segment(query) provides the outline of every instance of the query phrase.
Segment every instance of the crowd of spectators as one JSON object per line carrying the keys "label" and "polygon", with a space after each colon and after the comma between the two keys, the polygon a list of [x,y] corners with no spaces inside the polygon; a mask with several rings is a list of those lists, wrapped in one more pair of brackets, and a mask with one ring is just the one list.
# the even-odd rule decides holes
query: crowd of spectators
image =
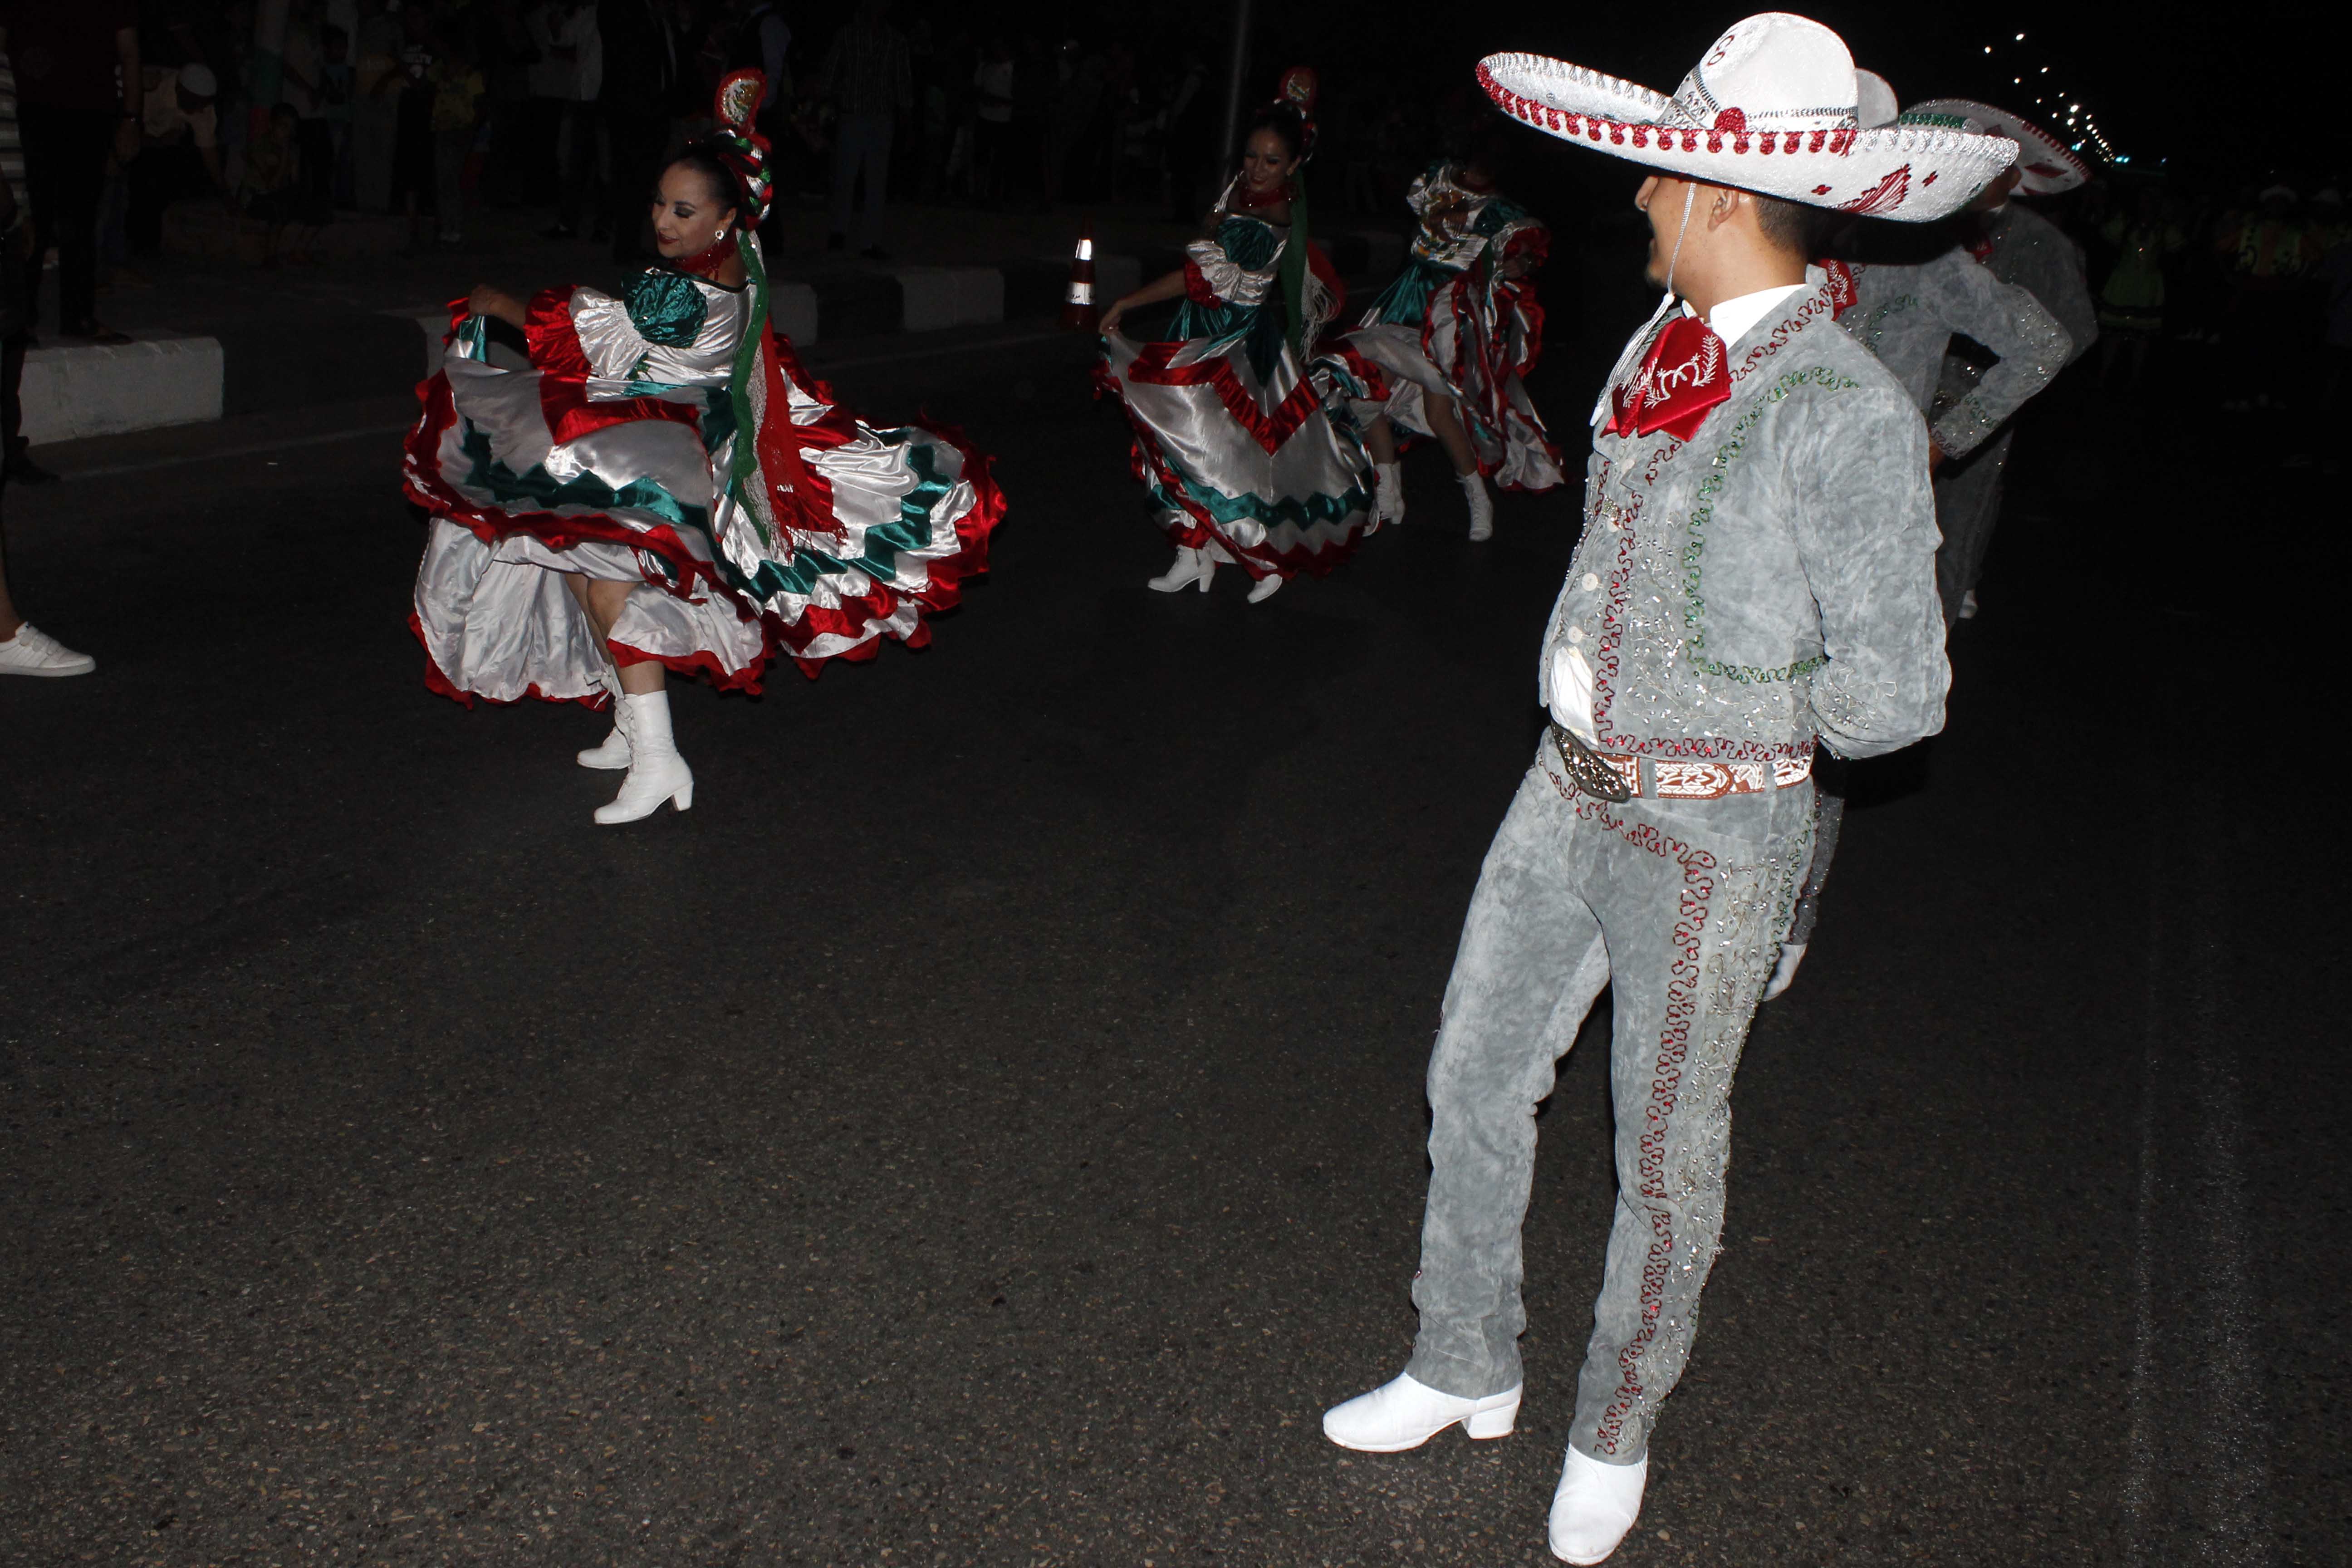
{"label": "crowd of spectators", "polygon": [[2102,337],[2095,380],[2110,394],[2126,397],[2153,384],[2176,391],[2184,377],[2209,377],[2213,403],[2232,413],[2295,407],[2312,411],[2341,408],[2352,352],[2352,230],[2338,185],[2232,180],[2216,176],[2142,174],[2113,167],[2063,204],[2056,216],[2084,250],[2088,276],[2100,306]]}
{"label": "crowd of spectators", "polygon": [[[541,209],[551,237],[601,239],[623,259],[641,253],[642,197],[665,153],[707,127],[711,89],[726,70],[757,65],[773,86],[764,115],[786,204],[827,212],[833,246],[881,256],[880,216],[891,197],[1023,209],[1074,201],[1163,205],[1173,217],[1196,218],[1214,195],[1225,83],[1192,17],[1142,16],[1084,38],[1002,22],[1007,6],[885,0],[820,9],[799,0],[0,0],[19,45],[45,64],[24,95],[29,141],[52,142],[55,195],[43,223],[45,247],[59,252],[66,331],[108,341],[96,321],[95,279],[163,247],[168,210],[184,203],[207,206],[259,248],[264,262],[305,258],[334,211],[405,216],[413,247],[462,243],[468,216],[485,207]],[[1393,206],[1430,142],[1418,98],[1361,73],[1341,71],[1321,110],[1328,203],[1367,212]]]}

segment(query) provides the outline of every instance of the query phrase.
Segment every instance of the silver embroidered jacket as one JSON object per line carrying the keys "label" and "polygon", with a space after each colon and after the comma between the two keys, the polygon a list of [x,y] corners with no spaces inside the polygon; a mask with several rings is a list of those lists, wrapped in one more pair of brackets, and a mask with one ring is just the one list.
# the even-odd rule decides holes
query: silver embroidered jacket
{"label": "silver embroidered jacket", "polygon": [[2025,288],[2058,321],[2072,340],[2074,354],[2078,357],[2097,339],[2097,312],[2088,287],[2084,256],[2074,241],[2043,216],[2014,200],[1988,216],[1985,232],[1991,247],[1985,263],[2000,281]]}
{"label": "silver embroidered jacket", "polygon": [[[1604,392],[1588,469],[1585,526],[1538,658],[1538,697],[1546,705],[1555,651],[1575,646],[1594,669],[1593,725],[1602,751],[1669,759],[1807,760],[1817,736],[1842,756],[1888,753],[1940,729],[1949,677],[1933,568],[1938,539],[1928,478],[1927,434],[1916,408],[1885,367],[1836,325],[1827,288],[1792,296],[1729,346],[1731,393],[1685,443],[1662,431],[1644,437],[1600,434]],[[1631,341],[1611,384],[1638,363],[1659,323],[1655,321]]]}
{"label": "silver embroidered jacket", "polygon": [[2057,375],[2072,355],[2072,336],[2027,289],[2003,282],[1964,248],[1956,246],[1924,262],[1914,264],[1856,264],[1852,268],[1858,297],[1839,321],[1887,367],[1924,416],[1934,403],[1948,344],[1954,334],[1969,337],[2000,357],[1932,423],[1931,432],[1948,458],[1958,458],[1972,450]]}

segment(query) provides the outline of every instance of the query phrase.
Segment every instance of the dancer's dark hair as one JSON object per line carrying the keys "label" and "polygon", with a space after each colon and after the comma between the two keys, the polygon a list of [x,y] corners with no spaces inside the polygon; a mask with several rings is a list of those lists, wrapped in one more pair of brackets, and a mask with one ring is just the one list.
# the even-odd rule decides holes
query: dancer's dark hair
{"label": "dancer's dark hair", "polygon": [[1244,142],[1261,130],[1271,131],[1282,141],[1291,158],[1301,158],[1307,151],[1307,138],[1304,118],[1297,107],[1286,101],[1276,101],[1264,106],[1254,114],[1244,132]]}
{"label": "dancer's dark hair", "polygon": [[719,143],[706,141],[690,143],[665,167],[687,166],[695,170],[703,176],[716,198],[729,209],[740,214],[745,204],[738,176],[718,151]]}

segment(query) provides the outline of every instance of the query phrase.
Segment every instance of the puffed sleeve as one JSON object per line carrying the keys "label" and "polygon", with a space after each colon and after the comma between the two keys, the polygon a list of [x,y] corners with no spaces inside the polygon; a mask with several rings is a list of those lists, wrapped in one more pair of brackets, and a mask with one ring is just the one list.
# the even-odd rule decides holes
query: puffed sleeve
{"label": "puffed sleeve", "polygon": [[652,346],[633,323],[625,301],[601,290],[583,286],[572,290],[570,304],[571,318],[582,349],[595,376],[626,380]]}
{"label": "puffed sleeve", "polygon": [[1810,675],[1809,698],[1821,738],[1839,755],[1855,759],[1891,752],[1941,730],[1950,676],[1934,564],[1939,541],[1927,465],[1927,433],[1916,411],[1890,376],[1838,390],[1818,385],[1788,401],[1804,426],[1788,445],[1787,481],[1795,499],[1795,529],[1801,561],[1820,616],[1826,663]]}

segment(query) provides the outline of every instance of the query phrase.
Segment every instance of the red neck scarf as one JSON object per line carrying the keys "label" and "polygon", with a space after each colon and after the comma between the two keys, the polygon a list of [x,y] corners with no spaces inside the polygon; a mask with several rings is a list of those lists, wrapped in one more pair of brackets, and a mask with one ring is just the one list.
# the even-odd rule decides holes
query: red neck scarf
{"label": "red neck scarf", "polygon": [[1730,379],[1727,348],[1720,337],[1699,317],[1678,314],[1660,331],[1630,383],[1612,389],[1612,415],[1601,432],[1642,437],[1663,428],[1678,440],[1690,440],[1713,407],[1729,399]]}

